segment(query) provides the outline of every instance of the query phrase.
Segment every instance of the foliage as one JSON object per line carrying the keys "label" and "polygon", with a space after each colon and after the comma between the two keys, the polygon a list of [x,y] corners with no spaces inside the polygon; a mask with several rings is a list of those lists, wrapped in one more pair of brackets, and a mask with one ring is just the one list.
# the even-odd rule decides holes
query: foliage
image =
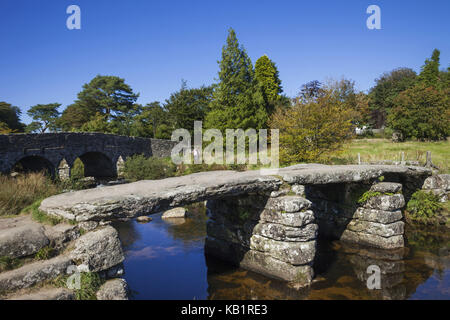
{"label": "foliage", "polygon": [[35,259],[38,260],[46,260],[51,258],[55,256],[56,252],[55,249],[49,246],[46,246],[42,248],[35,254]]}
{"label": "foliage", "polygon": [[394,101],[399,93],[413,86],[416,82],[416,74],[411,68],[398,68],[383,74],[379,78],[375,80],[376,84],[370,91],[369,96],[370,100],[369,105],[372,115],[373,123],[376,128],[382,127],[385,123],[388,115],[393,107],[395,106]]}
{"label": "foliage", "polygon": [[418,190],[412,195],[407,205],[407,211],[409,216],[414,219],[419,220],[424,220],[435,217],[442,209],[442,205],[439,201],[439,197],[431,192],[427,192],[422,190]]}
{"label": "foliage", "polygon": [[176,171],[176,166],[172,163],[170,158],[168,159],[153,157],[146,158],[145,156],[141,155],[135,155],[126,159],[123,173],[125,178],[132,181],[143,180],[149,180],[160,179],[168,177],[174,176]]}
{"label": "foliage", "polygon": [[208,106],[212,99],[213,87],[211,86],[207,87],[203,86],[199,88],[187,88],[184,81],[180,90],[174,93],[172,93],[165,103],[164,108],[168,113],[171,124],[175,129],[182,128],[189,130],[189,131],[193,137],[194,121],[202,121],[208,112]]}
{"label": "foliage", "polygon": [[281,98],[282,88],[278,70],[274,62],[269,59],[267,55],[264,55],[258,59],[255,64],[255,79],[262,93],[263,97],[266,107],[266,111],[268,115],[272,114],[276,105],[280,102]]}
{"label": "foliage", "polygon": [[440,52],[438,49],[434,49],[432,55],[430,59],[426,59],[424,64],[421,68],[421,71],[418,77],[418,80],[423,83],[427,87],[438,87],[440,80],[439,68],[440,64]]}
{"label": "foliage", "polygon": [[332,88],[326,88],[322,94],[313,100],[309,101],[304,101],[299,97],[295,105],[289,108],[278,108],[272,117],[270,123],[271,129],[279,129],[280,153],[280,163],[287,163],[307,161],[318,161],[326,159],[341,149],[345,141],[352,137],[352,116],[354,112],[346,106],[345,102],[337,94],[339,91]]}
{"label": "foliage", "polygon": [[83,124],[87,123],[91,118],[95,116],[96,112],[92,110],[85,106],[77,104],[71,104],[63,111],[60,117],[57,122],[57,126],[62,130],[67,132],[72,131],[80,131]]}
{"label": "foliage", "polygon": [[8,257],[9,256],[0,256],[0,273],[6,271],[18,268],[24,263],[20,259]]}
{"label": "foliage", "polygon": [[0,102],[0,134],[3,134],[15,132],[23,132],[24,128],[24,124],[20,123],[20,118],[21,112],[19,108],[5,102]]}
{"label": "foliage", "polygon": [[[76,300],[96,300],[96,294],[100,287],[104,284],[105,280],[100,277],[98,273],[94,272],[81,272],[80,275],[80,289],[75,289],[75,296]],[[66,275],[57,277],[53,280],[53,284],[59,287],[66,287],[68,279],[69,279],[70,275]]]}
{"label": "foliage", "polygon": [[39,210],[39,207],[42,201],[42,199],[36,201],[22,210],[22,213],[31,213],[31,217],[36,221],[40,223],[51,225],[56,225],[62,222],[63,219],[58,217],[48,215],[45,213]]}
{"label": "foliage", "polygon": [[45,198],[60,192],[60,188],[48,177],[42,173],[27,173],[16,177],[12,177],[3,175],[0,175],[0,185],[2,186],[0,189],[0,216],[5,215],[18,214],[26,207],[32,204],[37,200]]}
{"label": "foliage", "polygon": [[[379,196],[384,195],[392,196],[394,194],[389,192],[383,193],[375,191],[371,191],[369,190],[365,192],[359,197],[358,202],[360,204],[366,203],[371,198]],[[381,181],[385,180],[384,179],[380,180]]]}
{"label": "foliage", "polygon": [[60,115],[58,108],[62,105],[58,103],[53,103],[51,104],[38,104],[30,108],[26,113],[34,120],[31,124],[27,126],[26,130],[29,132],[37,132],[42,133],[48,130],[55,131],[57,126],[57,121]]}
{"label": "foliage", "polygon": [[230,29],[225,45],[222,50],[222,58],[219,62],[220,69],[219,74],[219,82],[213,93],[213,98],[210,104],[210,111],[206,116],[205,123],[205,127],[218,129],[224,134],[226,129],[235,129],[240,128],[244,130],[250,128],[259,129],[265,127],[267,122],[268,116],[265,108],[263,96],[254,79],[254,72],[252,64],[244,48],[239,45],[235,31]]}
{"label": "foliage", "polygon": [[396,105],[392,110],[388,118],[388,123],[391,128],[402,133],[405,139],[413,138],[421,140],[441,140],[450,135],[450,88],[439,90],[433,87],[428,87],[423,83],[418,83],[415,86],[400,93],[395,100]]}

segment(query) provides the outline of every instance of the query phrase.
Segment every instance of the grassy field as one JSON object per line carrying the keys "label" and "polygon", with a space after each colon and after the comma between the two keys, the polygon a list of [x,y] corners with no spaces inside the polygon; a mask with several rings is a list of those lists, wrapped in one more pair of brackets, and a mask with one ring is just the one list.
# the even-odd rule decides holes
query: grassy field
{"label": "grassy field", "polygon": [[425,142],[411,141],[399,143],[394,143],[387,139],[356,139],[346,145],[346,146],[342,154],[337,158],[344,160],[348,163],[357,163],[357,154],[360,153],[362,162],[367,162],[381,160],[401,160],[401,155],[403,151],[405,154],[405,160],[418,161],[422,164],[424,164],[426,159],[426,152],[431,150],[432,163],[439,167],[442,173],[450,173],[450,166],[449,162],[450,158],[450,141],[430,142]]}

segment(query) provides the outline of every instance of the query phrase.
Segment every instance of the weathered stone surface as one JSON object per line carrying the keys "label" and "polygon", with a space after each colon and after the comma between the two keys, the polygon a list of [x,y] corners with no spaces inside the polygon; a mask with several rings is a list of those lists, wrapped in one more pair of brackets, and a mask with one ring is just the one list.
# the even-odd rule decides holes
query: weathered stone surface
{"label": "weathered stone surface", "polygon": [[294,184],[293,186],[292,184],[292,191],[296,194],[300,196],[305,196],[305,186],[303,185]]}
{"label": "weathered stone surface", "polygon": [[123,262],[124,257],[117,231],[112,227],[108,226],[98,230],[89,232],[88,232],[76,240],[74,245],[75,247],[70,253],[70,257],[81,266],[78,267],[84,271],[96,272],[106,270]]}
{"label": "weathered stone surface", "polygon": [[274,211],[283,213],[290,212],[288,213],[303,211],[311,207],[311,201],[299,196],[282,196],[284,197],[272,198],[267,201],[266,208]]}
{"label": "weathered stone surface", "polygon": [[191,175],[164,179],[156,181],[140,181],[133,183],[65,193],[45,199],[41,204],[40,209],[47,213],[78,221],[115,219],[125,217],[133,217],[158,212],[171,207],[177,207],[190,203],[211,199],[221,198],[232,195],[236,196],[251,193],[272,191],[277,189],[282,182],[275,177],[259,175],[259,171],[236,172],[232,171],[198,172]]}
{"label": "weathered stone surface", "polygon": [[84,229],[86,231],[91,231],[95,229],[99,226],[99,223],[96,221],[83,221],[78,224],[80,228]]}
{"label": "weathered stone surface", "polygon": [[315,255],[316,249],[316,241],[302,242],[288,242],[278,241],[271,239],[266,238],[258,235],[253,235],[250,240],[250,248],[254,250],[266,253],[276,259],[289,263],[293,265],[301,265],[309,263],[313,260]]}
{"label": "weathered stone surface", "polygon": [[[58,133],[20,134],[0,135],[0,172],[6,173],[20,160],[24,157],[24,150],[26,150],[26,155],[42,157],[50,162],[53,170],[60,169],[61,172],[68,171],[66,167],[71,167],[76,158],[90,152],[102,153],[103,157],[99,157],[85,166],[85,170],[86,176],[94,176],[98,174],[106,176],[112,175],[116,175],[116,165],[119,159],[128,157],[135,154],[144,154],[145,156],[166,157],[170,157],[171,150],[178,142],[167,140],[142,138],[138,137],[131,137],[99,133],[62,132]],[[106,162],[105,158],[111,160]]]}
{"label": "weathered stone surface", "polygon": [[315,217],[313,211],[309,210],[304,211],[300,212],[289,212],[283,213],[275,212],[271,210],[265,210],[261,212],[259,219],[266,222],[280,224],[288,226],[297,227],[301,227],[311,223],[315,221]]}
{"label": "weathered stone surface", "polygon": [[398,183],[388,182],[379,182],[381,183],[374,184],[370,189],[370,191],[376,192],[387,193],[397,193],[401,191],[402,189],[402,184]]}
{"label": "weathered stone surface", "polygon": [[46,288],[38,291],[19,295],[10,296],[7,300],[75,300],[75,295],[73,291],[63,288]]}
{"label": "weathered stone surface", "polygon": [[404,207],[405,206],[405,202],[404,198],[402,194],[396,194],[392,195],[382,195],[373,197],[368,200],[364,205],[365,208],[372,209],[376,209],[386,211],[392,211],[400,209]]}
{"label": "weathered stone surface", "polygon": [[404,231],[404,222],[398,221],[393,223],[385,224],[354,219],[348,224],[347,228],[352,231],[357,232],[362,232],[376,235],[384,237],[389,237],[397,235],[403,235]]}
{"label": "weathered stone surface", "polygon": [[305,286],[310,284],[314,275],[312,267],[310,264],[296,266],[279,260],[274,258],[268,254],[246,248],[236,245],[231,245],[224,241],[208,236],[205,242],[205,253],[223,260],[231,262],[243,268],[254,271],[273,278],[296,283],[299,286]]}
{"label": "weathered stone surface", "polygon": [[4,219],[0,219],[0,256],[6,256],[14,258],[32,255],[42,248],[49,244],[49,240],[44,233],[44,227],[33,221],[28,217],[19,217],[21,218]]}
{"label": "weathered stone surface", "polygon": [[48,238],[52,247],[60,249],[68,242],[74,240],[80,236],[80,231],[78,226],[63,223],[53,226],[45,226],[45,234]]}
{"label": "weathered stone surface", "polygon": [[440,202],[446,202],[448,201],[448,197],[450,193],[450,192],[448,192],[443,189],[433,189],[429,190],[424,190],[425,192],[429,192],[437,196],[438,197]]}
{"label": "weathered stone surface", "polygon": [[253,230],[253,234],[260,235],[264,237],[279,241],[298,242],[298,241],[303,242],[313,240],[317,238],[318,230],[318,225],[312,223],[300,228],[291,227],[279,224],[269,223],[260,223],[255,226]]}
{"label": "weathered stone surface", "polygon": [[276,191],[272,191],[270,194],[270,197],[274,198],[287,195],[290,191],[290,189],[286,188],[281,189]]}
{"label": "weathered stone surface", "polygon": [[439,175],[434,175],[427,178],[424,182],[422,189],[429,190],[433,189],[437,189],[450,190],[450,174],[443,174]]}
{"label": "weathered stone surface", "polygon": [[400,248],[404,246],[404,239],[402,235],[398,235],[386,238],[387,237],[382,237],[377,235],[360,232],[356,232],[346,229],[342,234],[340,240],[352,242],[357,243],[362,245],[366,245],[386,249],[393,249]]}
{"label": "weathered stone surface", "polygon": [[[182,206],[189,203],[232,196],[237,196],[252,193],[266,194],[279,189],[282,182],[276,177],[261,175],[259,170],[242,172],[228,171],[215,171],[198,173],[186,176],[164,179],[156,181],[141,181],[133,183],[60,194],[46,199],[41,204],[40,209],[44,212],[79,221],[110,219],[139,216],[161,211],[169,208]],[[278,173],[288,184],[299,184],[306,185],[353,182],[375,179],[383,175],[391,175],[418,181],[431,174],[431,170],[419,167],[367,165],[332,166],[309,164],[307,165],[298,165],[279,169]]]}
{"label": "weathered stone surface", "polygon": [[58,276],[66,273],[68,267],[73,264],[71,258],[68,256],[63,255],[47,260],[35,262],[24,266],[20,268],[5,272],[0,273],[0,291],[11,291],[24,288],[27,288],[43,281],[55,278]]}
{"label": "weathered stone surface", "polygon": [[354,214],[353,218],[361,220],[381,223],[386,224],[395,222],[400,220],[404,217],[400,210],[396,211],[386,211],[374,209],[370,209],[359,207]]}
{"label": "weathered stone surface", "polygon": [[96,295],[98,300],[128,300],[128,294],[129,290],[126,281],[123,279],[113,279],[115,280],[110,280],[104,283],[100,288]]}
{"label": "weathered stone surface", "polygon": [[162,215],[162,217],[163,219],[168,218],[185,218],[187,215],[187,211],[186,209],[182,207],[177,207],[179,208],[175,208],[165,211]]}

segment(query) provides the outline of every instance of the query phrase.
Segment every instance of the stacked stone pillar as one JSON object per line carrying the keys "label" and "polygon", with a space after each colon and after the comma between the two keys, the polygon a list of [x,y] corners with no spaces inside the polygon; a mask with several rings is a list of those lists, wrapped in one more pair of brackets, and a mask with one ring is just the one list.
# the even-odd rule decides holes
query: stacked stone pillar
{"label": "stacked stone pillar", "polygon": [[252,195],[245,197],[230,197],[219,200],[210,200],[207,204],[209,219],[207,226],[207,238],[205,244],[205,254],[211,255],[239,266],[268,276],[290,282],[297,287],[307,286],[311,283],[313,276],[312,264],[316,253],[316,241],[318,229],[313,212],[310,210],[311,202],[300,196],[289,196],[279,192],[273,192],[270,196]]}
{"label": "stacked stone pillar", "polygon": [[340,238],[342,240],[384,249],[392,249],[404,247],[404,222],[402,220],[403,216],[401,210],[405,205],[405,200],[401,191],[403,186],[398,183],[381,182],[373,185],[369,191],[369,195],[371,195],[363,205],[357,209]]}

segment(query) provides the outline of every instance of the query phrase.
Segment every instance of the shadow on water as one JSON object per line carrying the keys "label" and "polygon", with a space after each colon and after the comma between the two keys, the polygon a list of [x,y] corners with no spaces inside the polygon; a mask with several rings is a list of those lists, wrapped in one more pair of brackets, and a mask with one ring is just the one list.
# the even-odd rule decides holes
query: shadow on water
{"label": "shadow on water", "polygon": [[[204,240],[206,236],[206,217],[204,207],[198,204],[189,209],[194,214],[185,219],[162,220],[160,214],[153,215],[150,223],[140,224],[135,221],[119,222],[114,225],[118,230],[125,250],[125,277],[134,293],[133,299],[336,299],[450,299],[450,233],[446,230],[428,230],[406,227],[407,247],[400,250],[383,250],[360,247],[336,241],[319,240],[318,245],[318,255],[314,266],[316,274],[315,280],[310,288],[301,290],[292,289],[283,282],[271,279],[256,273],[227,265],[223,262],[204,255]],[[369,275],[366,268],[370,265],[379,265],[381,272],[381,290],[369,290],[366,285]]]}

